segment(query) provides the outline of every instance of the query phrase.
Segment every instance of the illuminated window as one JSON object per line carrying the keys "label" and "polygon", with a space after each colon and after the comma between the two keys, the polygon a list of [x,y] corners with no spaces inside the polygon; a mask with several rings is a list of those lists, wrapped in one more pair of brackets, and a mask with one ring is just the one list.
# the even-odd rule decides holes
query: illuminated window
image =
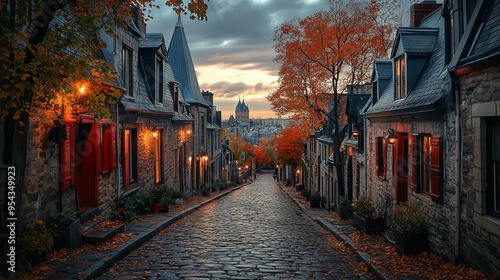
{"label": "illuminated window", "polygon": [[396,93],[395,99],[397,100],[406,98],[407,93],[406,90],[406,73],[405,60],[404,56],[395,60],[395,71],[396,75],[395,76],[395,95]]}

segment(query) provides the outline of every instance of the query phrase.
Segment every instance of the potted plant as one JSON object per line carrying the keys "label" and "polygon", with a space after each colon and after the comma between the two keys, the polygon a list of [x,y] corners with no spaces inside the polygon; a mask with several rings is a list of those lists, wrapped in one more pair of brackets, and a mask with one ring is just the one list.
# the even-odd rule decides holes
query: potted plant
{"label": "potted plant", "polygon": [[152,206],[152,212],[155,213],[160,213],[161,207],[161,200],[163,196],[163,195],[166,191],[165,188],[161,187],[155,187],[157,188],[153,188],[151,192],[151,197],[153,205]]}
{"label": "potted plant", "polygon": [[172,191],[171,189],[171,197],[175,202],[176,205],[178,205],[182,204],[183,200],[183,193],[181,191],[173,189]]}
{"label": "potted plant", "polygon": [[312,208],[319,208],[320,206],[320,194],[318,192],[314,192],[309,196],[310,206]]}
{"label": "potted plant", "polygon": [[342,220],[352,219],[353,213],[353,203],[346,198],[347,197],[341,196],[339,202],[339,208],[338,212],[339,216]]}
{"label": "potted plant", "polygon": [[353,223],[358,229],[363,231],[368,234],[386,230],[385,229],[385,221],[383,213],[376,212],[372,199],[368,197],[360,197],[354,202],[353,211]]}
{"label": "potted plant", "polygon": [[78,212],[62,212],[47,219],[47,227],[51,229],[54,233],[54,242],[55,248],[59,248],[64,247],[73,250],[79,247],[82,243],[81,225],[79,217]]}
{"label": "potted plant", "polygon": [[408,254],[417,254],[426,250],[428,246],[427,229],[427,216],[424,206],[415,201],[404,204],[401,203],[393,207],[393,210],[387,222],[388,229],[394,234],[396,249],[398,252]]}

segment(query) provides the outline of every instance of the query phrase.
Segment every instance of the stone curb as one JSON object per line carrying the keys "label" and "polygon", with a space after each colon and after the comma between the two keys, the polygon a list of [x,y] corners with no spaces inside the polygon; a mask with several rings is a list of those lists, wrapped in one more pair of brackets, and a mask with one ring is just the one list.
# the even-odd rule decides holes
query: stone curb
{"label": "stone curb", "polygon": [[84,278],[77,276],[72,277],[75,279],[94,279],[101,275],[104,271],[115,263],[127,256],[131,252],[156,235],[162,230],[176,222],[184,218],[200,208],[226,195],[249,184],[244,184],[232,188],[200,203],[182,211],[174,216],[168,217],[164,220],[153,224],[141,233],[132,237],[119,247],[110,253],[108,257],[99,261],[95,262],[84,271]]}
{"label": "stone curb", "polygon": [[327,230],[339,240],[344,242],[347,246],[356,256],[360,261],[364,262],[373,273],[380,279],[386,280],[391,279],[388,275],[384,274],[380,268],[370,263],[371,256],[366,252],[356,250],[355,244],[351,238],[339,230],[332,224],[327,221],[321,217],[316,218],[312,218],[307,212],[307,208],[302,205],[298,200],[293,197],[286,191],[282,185],[276,183],[284,193],[288,194],[287,195],[307,216],[316,222],[321,226]]}

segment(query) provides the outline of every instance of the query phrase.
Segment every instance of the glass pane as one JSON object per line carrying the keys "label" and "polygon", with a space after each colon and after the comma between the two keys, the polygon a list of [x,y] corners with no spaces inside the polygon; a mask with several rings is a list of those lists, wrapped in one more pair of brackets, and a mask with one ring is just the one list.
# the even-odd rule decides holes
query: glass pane
{"label": "glass pane", "polygon": [[495,161],[499,161],[500,163],[500,123],[494,123],[492,127],[492,159]]}

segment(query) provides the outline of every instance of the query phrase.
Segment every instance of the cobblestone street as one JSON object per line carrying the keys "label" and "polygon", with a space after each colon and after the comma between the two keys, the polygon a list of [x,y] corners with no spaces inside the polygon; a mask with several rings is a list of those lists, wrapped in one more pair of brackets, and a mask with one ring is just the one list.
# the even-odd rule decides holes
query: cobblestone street
{"label": "cobblestone street", "polygon": [[147,278],[152,279],[205,278],[218,279],[334,279],[358,278],[349,266],[349,262],[357,262],[345,253],[336,251],[328,238],[330,233],[302,213],[274,182],[270,174],[264,174],[259,176],[255,182],[207,205],[163,231],[105,272],[99,279]]}

